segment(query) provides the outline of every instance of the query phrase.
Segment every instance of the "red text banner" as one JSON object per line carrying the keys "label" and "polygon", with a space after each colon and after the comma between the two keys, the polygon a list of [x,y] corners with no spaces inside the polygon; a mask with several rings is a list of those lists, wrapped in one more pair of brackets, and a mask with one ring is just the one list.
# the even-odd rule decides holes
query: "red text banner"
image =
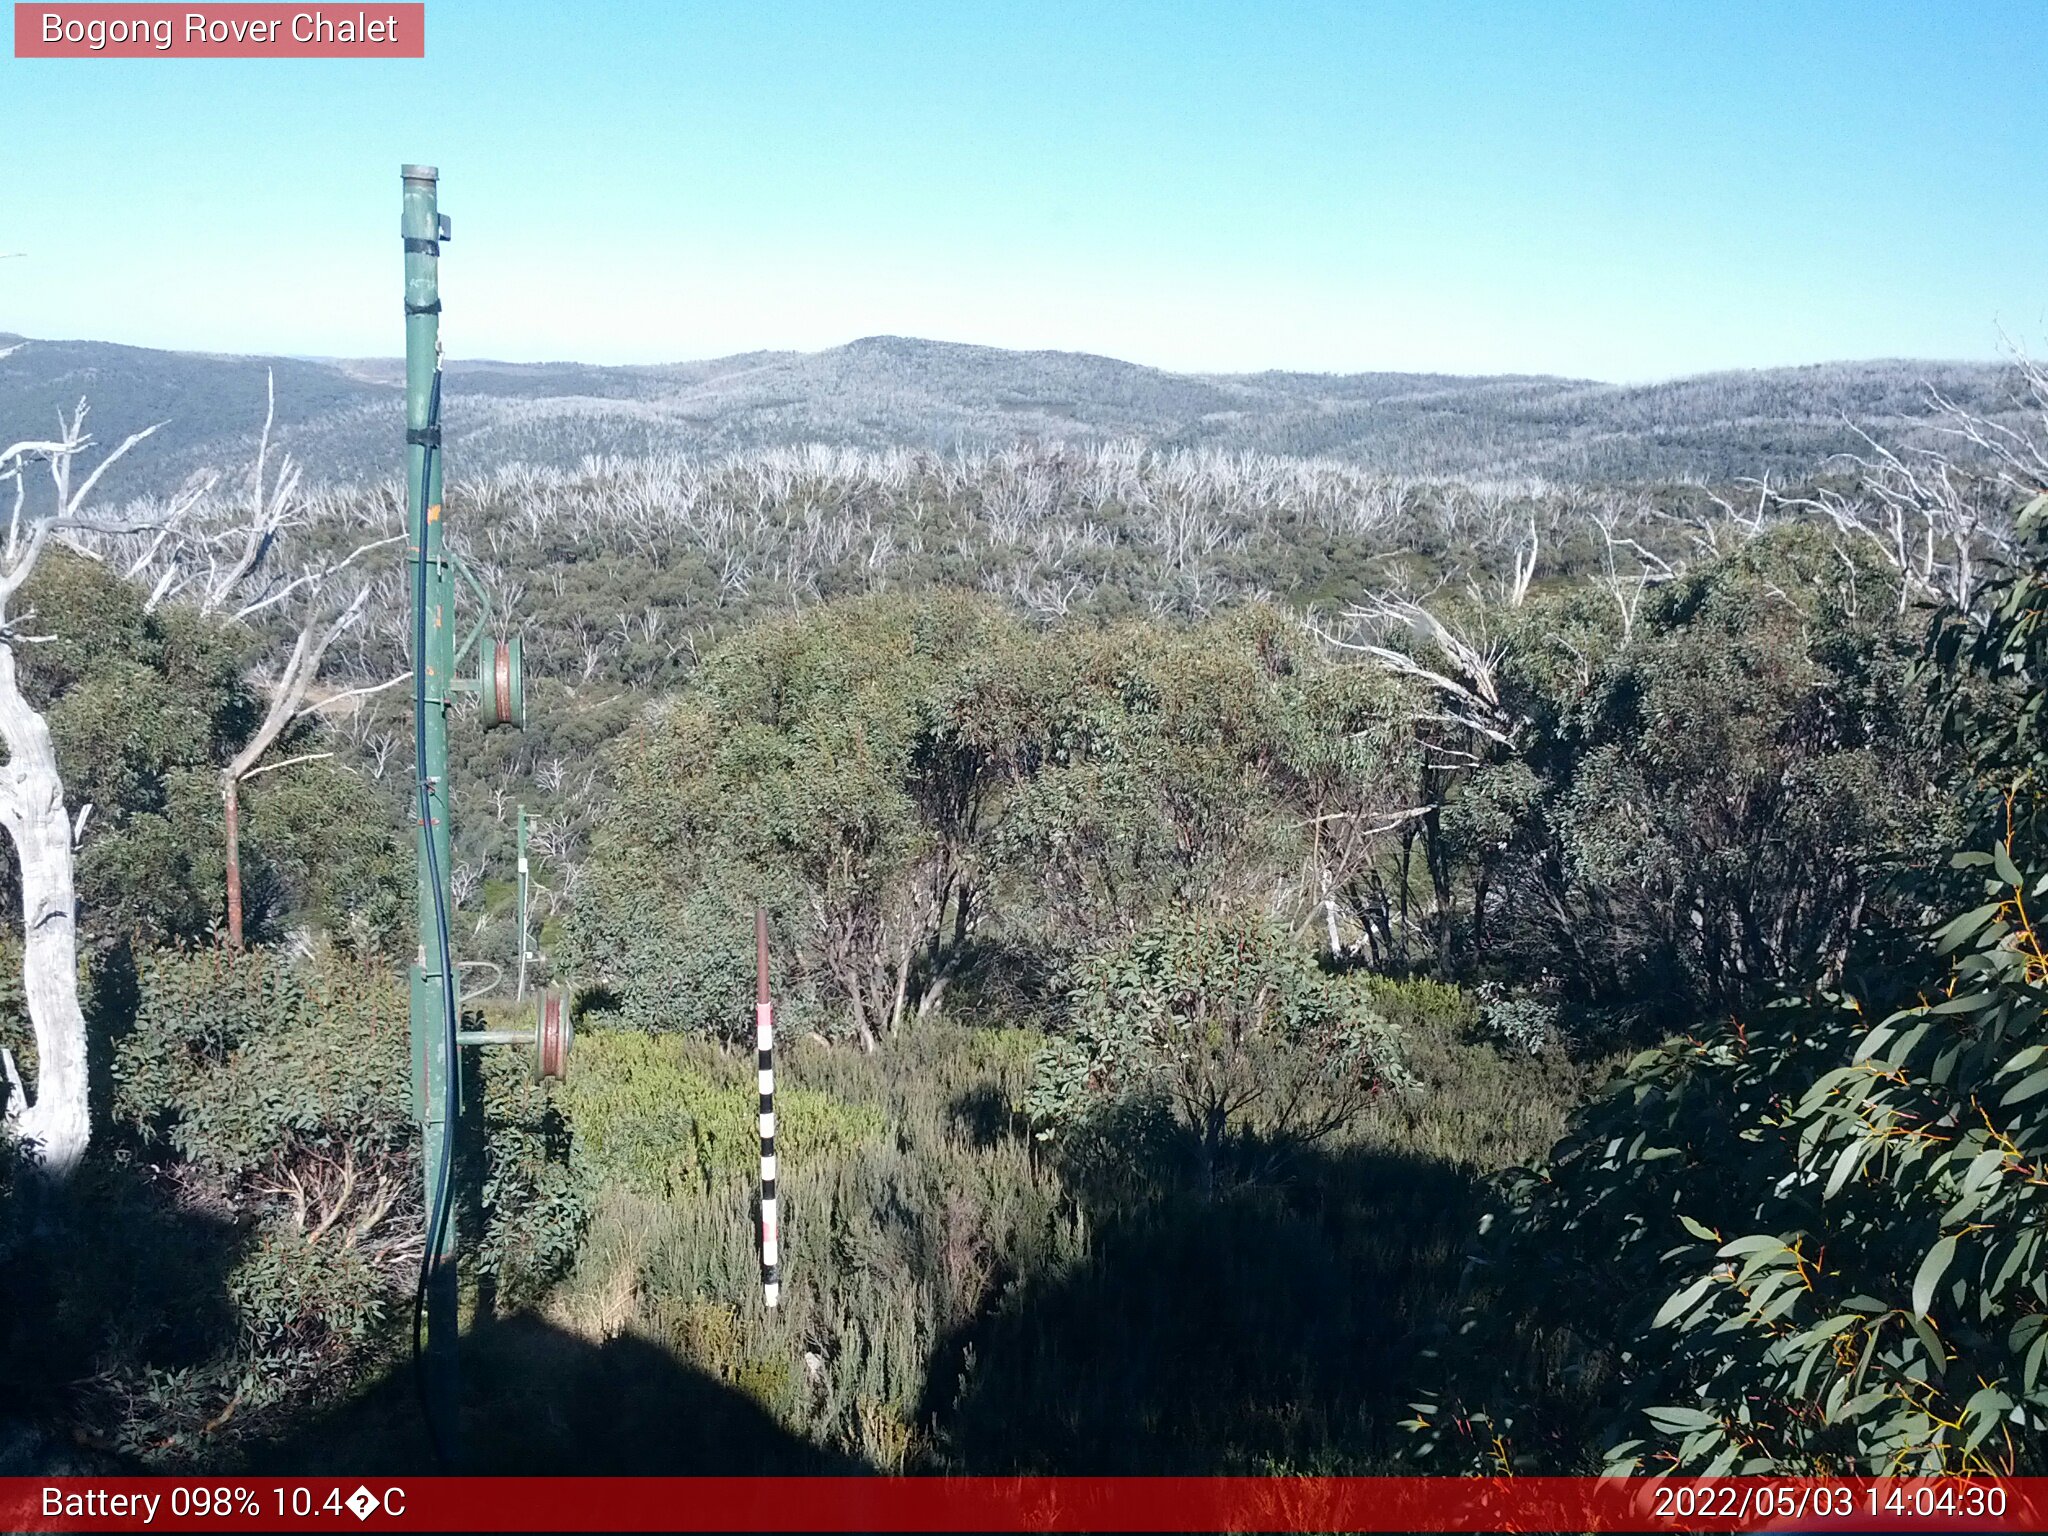
{"label": "red text banner", "polygon": [[38,4],[17,2],[14,8],[16,58],[423,58],[425,46],[425,7],[424,3],[291,4],[267,3],[192,4],[122,3]]}
{"label": "red text banner", "polygon": [[2048,1479],[939,1478],[935,1477],[682,1478],[247,1478],[0,1478],[0,1527],[10,1531],[833,1532],[1405,1532],[1580,1531],[2018,1532],[2048,1530]]}

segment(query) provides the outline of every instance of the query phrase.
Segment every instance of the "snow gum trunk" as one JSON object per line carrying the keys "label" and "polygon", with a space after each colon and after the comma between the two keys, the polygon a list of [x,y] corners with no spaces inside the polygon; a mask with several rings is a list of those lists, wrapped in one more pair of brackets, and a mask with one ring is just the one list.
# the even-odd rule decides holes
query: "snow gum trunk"
{"label": "snow gum trunk", "polygon": [[85,1026],[79,999],[72,829],[48,724],[20,692],[12,646],[0,639],[0,736],[9,758],[0,775],[0,817],[14,845],[19,863],[24,941],[23,980],[27,1009],[38,1049],[33,1100],[14,1084],[14,1064],[9,1060],[8,1127],[47,1174],[61,1180],[77,1166],[90,1140]]}

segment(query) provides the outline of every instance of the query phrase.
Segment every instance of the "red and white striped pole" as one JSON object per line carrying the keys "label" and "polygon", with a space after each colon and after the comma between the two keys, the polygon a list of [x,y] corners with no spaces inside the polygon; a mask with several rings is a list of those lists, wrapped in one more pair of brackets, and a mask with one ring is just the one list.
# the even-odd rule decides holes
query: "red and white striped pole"
{"label": "red and white striped pole", "polygon": [[770,1312],[779,1306],[779,1236],[775,1134],[773,1054],[773,1005],[770,1001],[766,909],[756,907],[757,993],[755,1010],[758,1060],[760,1160],[760,1243],[764,1305]]}

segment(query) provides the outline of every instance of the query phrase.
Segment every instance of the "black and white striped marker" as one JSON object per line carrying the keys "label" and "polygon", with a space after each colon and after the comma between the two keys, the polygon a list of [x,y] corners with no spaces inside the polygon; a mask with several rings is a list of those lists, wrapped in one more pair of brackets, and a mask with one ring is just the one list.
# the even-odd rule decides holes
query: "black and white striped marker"
{"label": "black and white striped marker", "polygon": [[757,907],[756,922],[757,956],[757,996],[755,1009],[758,1062],[760,1158],[760,1243],[764,1305],[771,1312],[779,1306],[779,1235],[775,1131],[773,1053],[773,1008],[769,992],[768,947],[765,910]]}

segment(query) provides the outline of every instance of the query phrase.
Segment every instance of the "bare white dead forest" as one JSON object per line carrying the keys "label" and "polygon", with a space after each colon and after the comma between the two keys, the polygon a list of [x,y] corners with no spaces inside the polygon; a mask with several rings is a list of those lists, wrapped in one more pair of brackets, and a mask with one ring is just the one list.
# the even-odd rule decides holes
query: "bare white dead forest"
{"label": "bare white dead forest", "polygon": [[[1426,478],[1383,473],[1346,461],[1207,449],[1161,449],[1134,440],[937,453],[897,448],[766,448],[705,457],[585,458],[574,470],[514,465],[450,485],[451,526],[509,621],[524,625],[535,670],[574,683],[639,680],[687,665],[710,636],[748,611],[932,581],[984,589],[1043,619],[1131,612],[1190,618],[1254,596],[1280,597],[1312,613],[1337,613],[1367,590],[1468,585],[1512,607],[1535,581],[1587,575],[1609,590],[1625,624],[1646,588],[1777,523],[1813,517],[1882,553],[1918,592],[1968,593],[2004,540],[1990,492],[2033,475],[2025,414],[1988,417],[1930,391],[1927,425],[1913,448],[1863,438],[1868,452],[1819,464],[1804,481],[1587,487],[1535,479]],[[284,569],[331,565],[402,532],[402,489],[395,483],[308,490],[264,532]],[[354,687],[389,679],[404,642],[403,583],[397,560],[360,559],[355,568],[377,572],[362,621],[329,664]],[[2048,385],[2037,367],[2018,369],[2033,418],[2048,410]]]}

